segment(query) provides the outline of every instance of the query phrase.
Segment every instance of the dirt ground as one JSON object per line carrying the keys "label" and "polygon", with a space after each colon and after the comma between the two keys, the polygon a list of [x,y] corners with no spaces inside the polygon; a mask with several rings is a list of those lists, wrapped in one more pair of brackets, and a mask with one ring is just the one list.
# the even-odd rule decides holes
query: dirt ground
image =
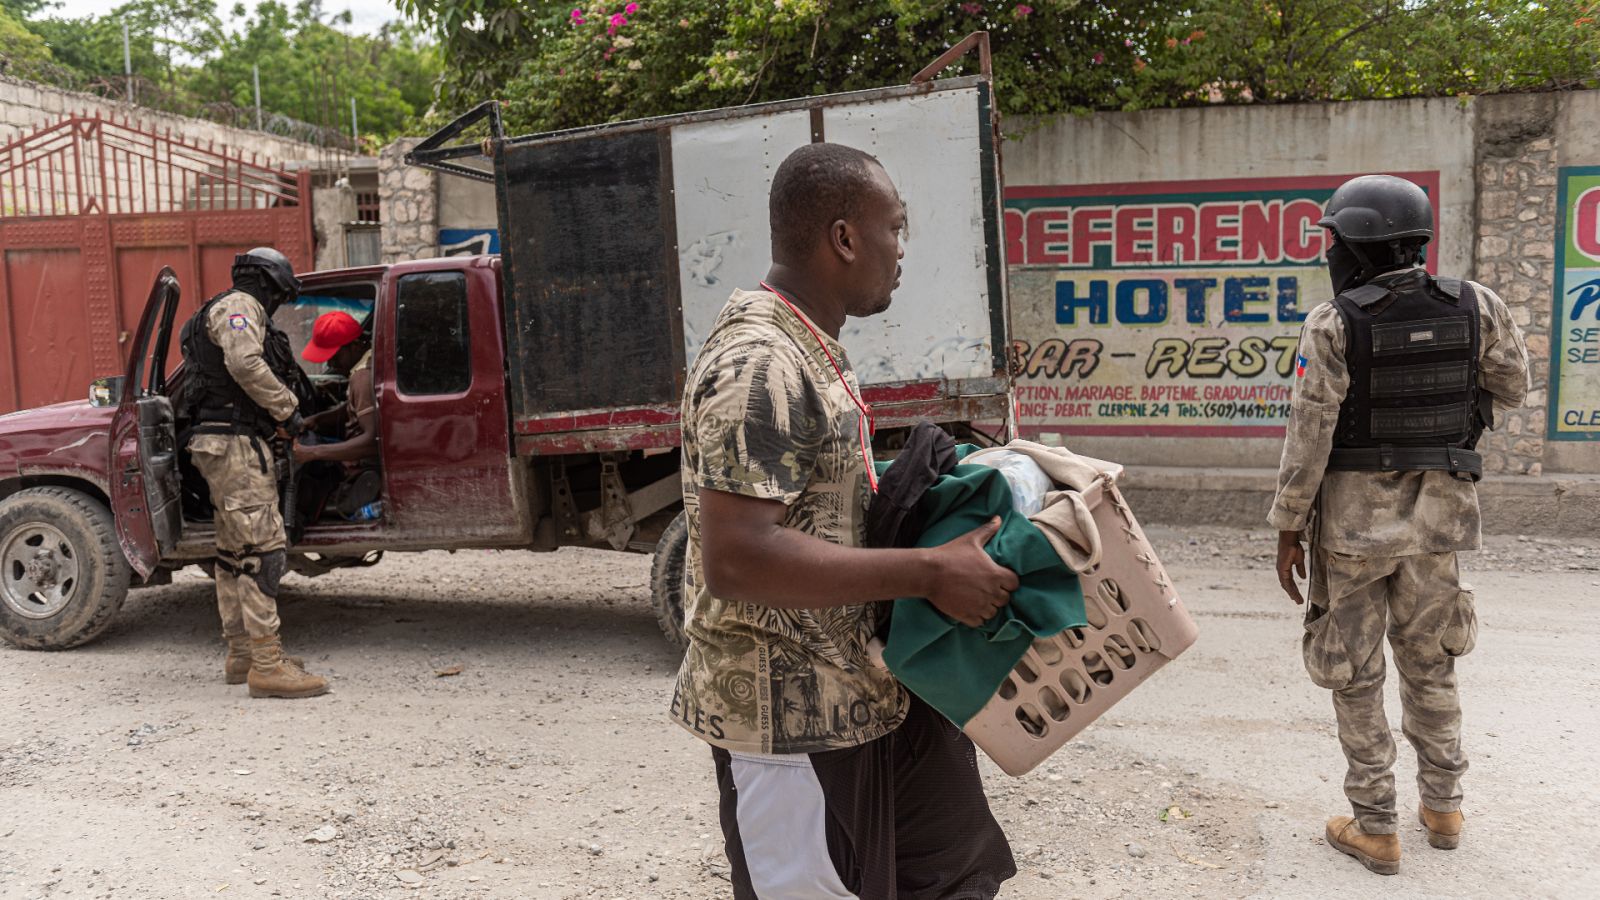
{"label": "dirt ground", "polygon": [[[169,586],[135,591],[114,629],[94,645],[56,655],[0,648],[0,897],[577,898],[727,898],[709,753],[664,714],[677,658],[659,635],[647,602],[648,558],[579,551],[543,555],[477,551],[393,557],[372,570],[286,580],[282,611],[289,648],[335,680],[334,694],[310,701],[255,701],[223,683],[210,581],[191,568]],[[1268,533],[1154,529],[1153,538],[1203,632],[1199,644],[1033,774],[1012,780],[984,761],[991,800],[1015,847],[1020,869],[1003,898],[1393,896],[1594,897],[1600,877],[1600,847],[1589,817],[1600,802],[1600,669],[1593,649],[1600,638],[1600,543],[1498,538],[1468,563],[1483,626],[1477,651],[1461,665],[1466,724],[1468,834],[1460,851],[1432,851],[1414,823],[1413,762],[1396,727],[1404,857],[1400,876],[1383,880],[1323,845],[1323,818],[1347,811],[1339,788],[1343,770],[1327,694],[1307,681],[1298,658],[1298,611],[1274,587]],[[1391,678],[1390,711],[1398,727],[1398,701]]]}

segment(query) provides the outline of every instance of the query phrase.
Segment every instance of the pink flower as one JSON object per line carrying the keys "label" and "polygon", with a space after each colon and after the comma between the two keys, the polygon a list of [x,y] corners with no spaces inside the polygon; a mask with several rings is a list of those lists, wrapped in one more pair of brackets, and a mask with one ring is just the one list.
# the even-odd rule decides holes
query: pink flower
{"label": "pink flower", "polygon": [[619,28],[628,24],[628,20],[625,15],[621,13],[617,13],[612,15],[609,20],[611,26]]}
{"label": "pink flower", "polygon": [[571,13],[571,20],[573,24],[578,25],[586,24],[582,9],[574,8]]}
{"label": "pink flower", "polygon": [[640,5],[636,2],[627,4],[624,10],[625,13],[630,15],[638,11]]}
{"label": "pink flower", "polygon": [[1099,65],[1104,63],[1106,58],[1104,52],[1097,52],[1092,59],[1093,64]]}
{"label": "pink flower", "polygon": [[1124,47],[1131,47],[1135,44],[1132,39],[1124,39]]}
{"label": "pink flower", "polygon": [[983,11],[982,5],[977,3],[964,3],[959,6],[962,11],[970,15],[980,15]]}
{"label": "pink flower", "polygon": [[1034,11],[1033,7],[1026,5],[1018,5],[1014,11],[1014,15],[1018,18],[1025,18],[1031,15]]}

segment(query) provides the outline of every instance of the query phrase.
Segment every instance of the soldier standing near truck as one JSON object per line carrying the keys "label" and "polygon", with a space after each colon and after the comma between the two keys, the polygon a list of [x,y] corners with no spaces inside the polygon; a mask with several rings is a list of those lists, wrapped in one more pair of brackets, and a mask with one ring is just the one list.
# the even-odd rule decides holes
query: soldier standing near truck
{"label": "soldier standing near truck", "polygon": [[992,897],[1016,869],[1006,838],[987,807],[971,741],[869,659],[867,646],[881,620],[877,601],[920,595],[957,620],[978,625],[1007,603],[1018,579],[982,551],[999,521],[932,550],[863,549],[865,513],[872,488],[871,417],[838,337],[846,318],[885,312],[898,281],[906,207],[878,160],[856,149],[819,142],[795,150],[776,171],[770,193],[772,265],[762,291],[735,291],[714,326],[687,379],[682,410],[683,492],[689,537],[685,585],[687,650],[672,699],[673,720],[712,745],[735,898]]}
{"label": "soldier standing near truck", "polygon": [[299,659],[283,656],[276,596],[287,567],[286,537],[279,501],[272,438],[290,439],[302,430],[301,403],[309,401],[309,385],[294,358],[287,336],[273,324],[271,314],[298,294],[299,283],[286,256],[265,246],[234,257],[232,288],[212,298],[183,326],[181,345],[188,369],[185,403],[189,424],[188,453],[209,486],[214,514],[217,551],[214,570],[223,637],[227,644],[225,679],[228,684],[248,683],[250,697],[302,698],[327,692],[327,680],[305,672]]}
{"label": "soldier standing near truck", "polygon": [[1380,874],[1397,874],[1401,858],[1392,767],[1396,752],[1383,704],[1385,631],[1402,681],[1403,731],[1418,755],[1419,818],[1434,848],[1454,849],[1463,829],[1460,780],[1468,765],[1461,747],[1455,660],[1473,649],[1477,630],[1472,591],[1460,583],[1457,553],[1481,546],[1475,481],[1483,474],[1476,441],[1498,414],[1522,405],[1528,389],[1528,365],[1523,336],[1499,296],[1481,284],[1429,275],[1420,265],[1423,246],[1434,236],[1434,212],[1423,190],[1393,176],[1363,176],[1336,190],[1319,224],[1332,233],[1328,261],[1337,298],[1312,310],[1303,326],[1278,492],[1268,520],[1280,533],[1276,567],[1283,588],[1297,604],[1304,602],[1294,576],[1306,574],[1303,541],[1309,531],[1312,559],[1303,651],[1312,681],[1332,691],[1340,741],[1349,766],[1344,787],[1355,816],[1334,816],[1325,826],[1328,844]]}

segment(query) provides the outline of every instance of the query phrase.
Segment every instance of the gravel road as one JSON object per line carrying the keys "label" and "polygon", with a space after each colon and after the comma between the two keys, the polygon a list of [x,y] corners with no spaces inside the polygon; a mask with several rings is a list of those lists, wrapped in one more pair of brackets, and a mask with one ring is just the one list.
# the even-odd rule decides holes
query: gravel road
{"label": "gravel road", "polygon": [[[372,570],[286,580],[282,609],[287,645],[335,682],[334,694],[310,701],[254,701],[223,683],[210,581],[191,568],[166,587],[136,590],[111,633],[87,648],[51,655],[0,647],[0,898],[230,898],[727,898],[709,753],[664,715],[676,658],[659,635],[647,605],[648,558],[586,551],[550,554],[466,551],[391,557]],[[986,785],[1020,862],[1003,898],[1415,896],[1592,897],[1600,880],[1600,845],[1586,816],[1600,804],[1599,543],[1498,538],[1467,563],[1483,626],[1477,650],[1461,666],[1466,723],[1468,832],[1460,851],[1432,851],[1415,825],[1402,824],[1402,874],[1383,880],[1323,845],[1322,820],[1346,810],[1339,787],[1343,769],[1327,694],[1309,683],[1298,661],[1298,612],[1273,584],[1270,534],[1156,529],[1151,534],[1202,630],[1200,643],[1033,774],[1012,780],[985,762]],[[1414,765],[1397,730],[1403,824],[1415,812]],[[1391,678],[1389,707],[1398,727],[1398,698]]]}

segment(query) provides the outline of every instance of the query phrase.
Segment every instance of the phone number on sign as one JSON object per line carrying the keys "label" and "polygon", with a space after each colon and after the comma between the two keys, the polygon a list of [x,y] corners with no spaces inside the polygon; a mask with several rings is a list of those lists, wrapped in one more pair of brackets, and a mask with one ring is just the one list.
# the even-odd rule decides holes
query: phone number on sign
{"label": "phone number on sign", "polygon": [[[1290,407],[1289,403],[1258,403],[1238,402],[1216,403],[1123,403],[1099,403],[1093,410],[1093,415],[1103,418],[1173,418],[1211,420],[1279,420],[1288,418]],[[1071,410],[1079,415],[1088,415],[1089,409]]]}

